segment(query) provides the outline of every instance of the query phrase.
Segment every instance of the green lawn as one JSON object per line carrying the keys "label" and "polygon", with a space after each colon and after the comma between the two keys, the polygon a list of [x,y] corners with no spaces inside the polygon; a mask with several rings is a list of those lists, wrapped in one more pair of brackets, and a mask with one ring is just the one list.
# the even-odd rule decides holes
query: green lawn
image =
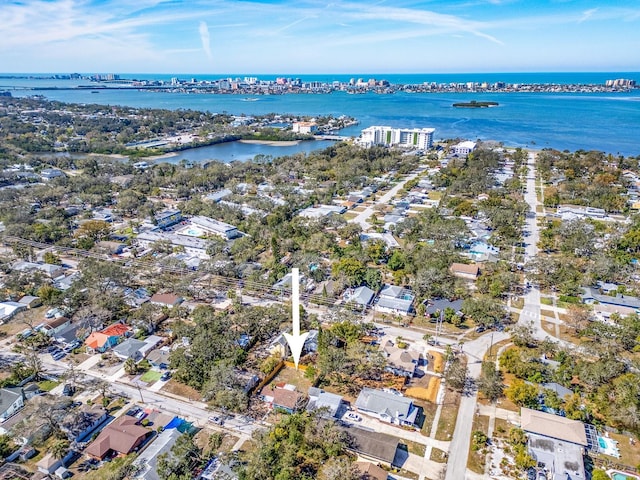
{"label": "green lawn", "polygon": [[41,391],[48,392],[60,384],[60,382],[53,381],[49,380],[45,380],[38,383],[38,386]]}
{"label": "green lawn", "polygon": [[162,374],[160,372],[152,370],[150,370],[143,374],[140,378],[141,381],[147,383],[151,383],[155,382],[159,380]]}

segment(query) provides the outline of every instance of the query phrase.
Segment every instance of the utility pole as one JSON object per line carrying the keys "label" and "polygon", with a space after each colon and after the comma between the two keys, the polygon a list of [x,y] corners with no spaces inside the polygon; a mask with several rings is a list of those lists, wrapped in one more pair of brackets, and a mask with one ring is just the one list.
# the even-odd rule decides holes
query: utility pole
{"label": "utility pole", "polygon": [[136,381],[135,384],[138,390],[140,397],[141,404],[142,403],[144,403],[144,401],[140,385],[138,381]]}

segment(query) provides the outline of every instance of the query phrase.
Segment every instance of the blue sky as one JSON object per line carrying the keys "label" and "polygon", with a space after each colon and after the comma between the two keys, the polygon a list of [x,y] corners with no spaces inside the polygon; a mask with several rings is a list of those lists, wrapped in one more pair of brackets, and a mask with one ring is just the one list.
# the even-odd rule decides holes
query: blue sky
{"label": "blue sky", "polygon": [[212,73],[410,73],[568,71],[640,71],[640,2],[636,0],[591,1],[587,0],[412,0],[366,1],[264,0],[242,1],[220,0],[0,0],[0,72],[19,72]]}

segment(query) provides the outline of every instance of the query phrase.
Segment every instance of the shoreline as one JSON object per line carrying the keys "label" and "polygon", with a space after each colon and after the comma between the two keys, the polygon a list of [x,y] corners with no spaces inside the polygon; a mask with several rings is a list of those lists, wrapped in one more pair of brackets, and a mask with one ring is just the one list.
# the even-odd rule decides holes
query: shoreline
{"label": "shoreline", "polygon": [[298,144],[304,140],[285,140],[281,141],[273,140],[262,140],[244,139],[236,140],[240,143],[249,144],[253,144],[269,146],[294,146]]}

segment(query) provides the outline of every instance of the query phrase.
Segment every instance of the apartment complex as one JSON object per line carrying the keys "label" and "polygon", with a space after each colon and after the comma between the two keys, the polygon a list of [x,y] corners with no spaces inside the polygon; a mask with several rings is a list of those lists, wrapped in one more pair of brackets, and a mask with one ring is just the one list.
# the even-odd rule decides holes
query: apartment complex
{"label": "apartment complex", "polygon": [[387,126],[372,126],[362,130],[360,142],[363,145],[368,147],[376,145],[393,146],[405,147],[426,150],[431,148],[433,144],[433,135],[436,130],[432,128],[410,129],[394,128]]}

